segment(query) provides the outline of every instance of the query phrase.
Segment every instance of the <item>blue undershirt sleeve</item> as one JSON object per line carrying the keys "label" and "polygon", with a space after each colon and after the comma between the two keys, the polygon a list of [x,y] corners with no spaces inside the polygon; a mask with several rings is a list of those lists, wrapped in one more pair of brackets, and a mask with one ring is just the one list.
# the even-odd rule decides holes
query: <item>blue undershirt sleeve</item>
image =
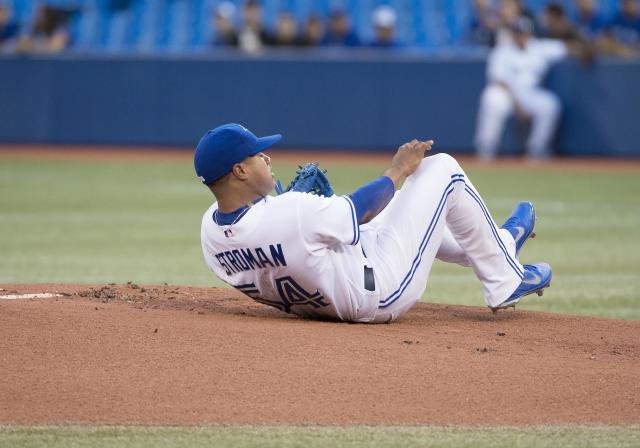
{"label": "blue undershirt sleeve", "polygon": [[388,176],[382,176],[377,179],[369,183],[364,185],[354,192],[349,195],[354,205],[359,225],[368,222],[380,213],[392,199],[395,192],[395,187],[393,182]]}

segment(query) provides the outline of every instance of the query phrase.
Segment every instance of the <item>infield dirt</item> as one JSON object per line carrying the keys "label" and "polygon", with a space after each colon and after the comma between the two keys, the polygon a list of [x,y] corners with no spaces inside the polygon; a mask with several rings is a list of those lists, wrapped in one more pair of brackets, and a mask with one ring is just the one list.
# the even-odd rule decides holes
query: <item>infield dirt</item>
{"label": "infield dirt", "polygon": [[303,320],[260,305],[230,289],[127,285],[0,285],[0,294],[56,292],[68,295],[46,299],[0,300],[0,424],[94,423],[172,425],[209,424],[362,424],[515,425],[580,423],[625,424],[640,423],[640,322],[578,317],[510,310],[494,315],[485,308],[420,303],[397,323],[386,325],[361,325]]}

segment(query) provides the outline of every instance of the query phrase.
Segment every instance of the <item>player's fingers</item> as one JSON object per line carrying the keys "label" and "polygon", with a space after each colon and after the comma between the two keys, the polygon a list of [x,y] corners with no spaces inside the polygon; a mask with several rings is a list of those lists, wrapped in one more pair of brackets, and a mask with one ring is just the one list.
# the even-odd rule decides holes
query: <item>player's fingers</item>
{"label": "player's fingers", "polygon": [[433,145],[434,141],[432,140],[429,140],[425,141],[420,141],[419,143],[424,146],[429,148]]}
{"label": "player's fingers", "polygon": [[425,142],[419,141],[414,147],[415,150],[423,157],[424,157],[425,152],[430,150],[431,146],[429,142]]}
{"label": "player's fingers", "polygon": [[420,141],[416,144],[416,148],[422,153],[423,153],[430,150],[433,143],[433,141],[432,140],[424,142]]}
{"label": "player's fingers", "polygon": [[426,147],[426,151],[430,151],[431,150],[434,143],[434,141],[433,140],[429,140],[425,142],[424,143]]}

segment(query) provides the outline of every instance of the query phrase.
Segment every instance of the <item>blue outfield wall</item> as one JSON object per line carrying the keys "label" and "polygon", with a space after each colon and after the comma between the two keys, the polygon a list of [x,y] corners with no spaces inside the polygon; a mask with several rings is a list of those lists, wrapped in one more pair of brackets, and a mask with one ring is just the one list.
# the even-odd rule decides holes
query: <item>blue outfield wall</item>
{"label": "blue outfield wall", "polygon": [[[0,142],[155,145],[193,146],[205,130],[225,122],[239,122],[262,134],[280,132],[284,134],[283,147],[381,150],[394,148],[410,138],[434,138],[441,149],[463,152],[471,152],[479,96],[485,81],[485,63],[482,57],[428,57],[411,55],[280,53],[252,59],[237,55],[177,57],[122,57],[69,55],[52,58],[0,57]],[[558,154],[640,156],[640,62],[607,60],[585,68],[575,61],[567,61],[554,68],[547,82],[561,97],[564,107],[563,121],[558,132],[556,150]],[[505,137],[507,152],[517,151],[522,145],[522,129],[512,123]]]}

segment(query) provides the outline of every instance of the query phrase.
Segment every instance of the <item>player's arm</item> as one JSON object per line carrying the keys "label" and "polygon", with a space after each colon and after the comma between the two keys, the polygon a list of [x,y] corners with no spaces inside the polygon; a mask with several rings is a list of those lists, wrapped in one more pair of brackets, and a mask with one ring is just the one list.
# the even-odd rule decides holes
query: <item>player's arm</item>
{"label": "player's arm", "polygon": [[433,144],[432,140],[422,142],[414,139],[410,142],[402,144],[394,156],[389,167],[380,178],[368,183],[349,195],[354,205],[359,225],[368,222],[380,213],[392,199],[395,192],[401,186],[405,179],[415,171],[424,157],[425,151],[430,150]]}

